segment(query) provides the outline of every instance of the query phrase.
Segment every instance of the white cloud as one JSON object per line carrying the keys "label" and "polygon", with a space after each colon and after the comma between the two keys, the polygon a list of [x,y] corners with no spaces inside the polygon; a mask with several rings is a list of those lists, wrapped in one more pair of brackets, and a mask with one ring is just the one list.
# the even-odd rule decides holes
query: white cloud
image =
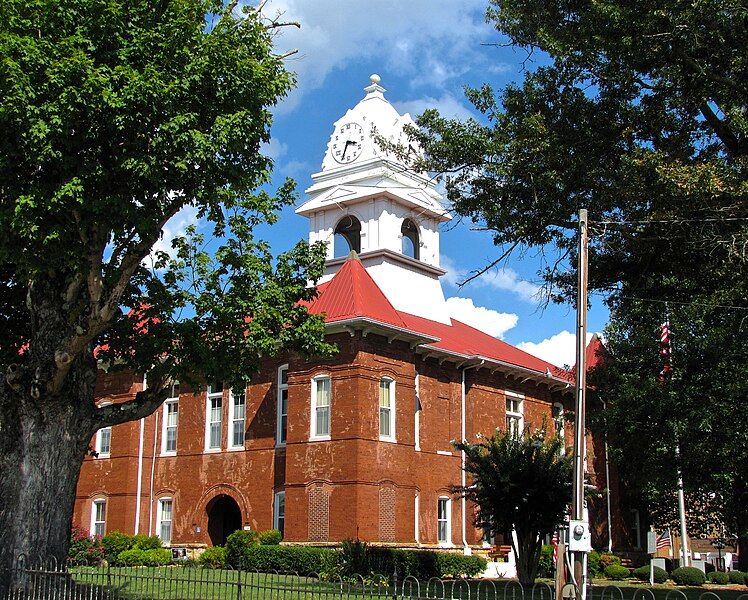
{"label": "white cloud", "polygon": [[450,297],[446,301],[450,316],[494,337],[502,338],[506,332],[516,326],[519,318],[518,315],[510,313],[501,313],[497,311],[483,307],[475,306],[472,299],[468,298],[454,297]]}
{"label": "white cloud", "polygon": [[456,118],[461,120],[465,120],[474,116],[470,109],[451,94],[447,93],[438,98],[428,96],[413,100],[393,103],[396,109],[401,113],[409,112],[413,118],[419,115],[429,108],[437,109],[441,116],[448,118]]}
{"label": "white cloud", "polygon": [[[530,302],[536,302],[540,299],[541,287],[520,277],[516,271],[509,267],[491,269],[468,284],[478,287],[488,287],[499,290],[511,291],[524,300]],[[446,283],[455,287],[467,279],[471,273],[467,270],[458,266],[450,257],[443,254],[440,258],[441,265],[447,272],[442,278]]]}
{"label": "white cloud", "polygon": [[276,138],[272,137],[269,143],[263,143],[260,149],[261,153],[275,161],[285,155],[288,150],[288,145],[281,142]]}
{"label": "white cloud", "polygon": [[[496,32],[484,22],[485,0],[464,0],[460,2],[434,2],[430,0],[379,0],[375,3],[365,2],[342,2],[338,0],[270,0],[262,12],[269,18],[282,13],[281,21],[299,21],[302,28],[284,27],[275,40],[278,52],[298,49],[298,54],[288,58],[287,65],[298,75],[298,87],[279,108],[279,112],[288,112],[297,106],[302,93],[322,87],[328,74],[357,60],[375,61],[381,64],[382,85],[387,88],[387,71],[410,77],[413,85],[442,85],[447,81],[463,74],[467,68],[480,60],[480,42],[492,38]],[[369,82],[361,81],[361,88]],[[459,69],[449,65],[462,65]]]}
{"label": "white cloud", "polygon": [[[573,366],[576,362],[576,337],[574,333],[565,330],[556,334],[537,343],[531,342],[521,342],[516,346],[522,350],[560,367]],[[593,334],[588,332],[587,337],[588,344]]]}

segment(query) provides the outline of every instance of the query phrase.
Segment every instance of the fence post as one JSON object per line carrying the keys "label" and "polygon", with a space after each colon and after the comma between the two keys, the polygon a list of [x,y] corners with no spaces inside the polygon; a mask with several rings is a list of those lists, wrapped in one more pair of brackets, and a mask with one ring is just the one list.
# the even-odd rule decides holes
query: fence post
{"label": "fence post", "polygon": [[237,600],[241,600],[242,598],[241,569],[241,563],[240,561],[237,567]]}
{"label": "fence post", "polygon": [[393,581],[392,596],[393,600],[396,600],[397,596],[397,564],[395,563],[393,571]]}

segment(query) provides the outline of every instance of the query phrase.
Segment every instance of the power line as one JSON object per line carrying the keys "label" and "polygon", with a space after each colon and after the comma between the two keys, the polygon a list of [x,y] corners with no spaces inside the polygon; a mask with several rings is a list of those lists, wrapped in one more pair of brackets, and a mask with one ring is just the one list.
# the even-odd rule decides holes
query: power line
{"label": "power line", "polygon": [[640,220],[623,221],[619,220],[594,221],[590,221],[591,224],[600,225],[622,225],[620,226],[633,225],[660,224],[672,224],[710,222],[727,222],[748,221],[748,217],[726,217],[722,218],[707,218],[685,219],[674,219],[670,220],[666,219]]}
{"label": "power line", "polygon": [[[614,297],[618,298],[645,302],[667,304],[672,304],[684,306],[698,306],[708,308],[717,308],[735,310],[741,310],[748,311],[748,307],[744,306],[728,305],[694,302],[688,302],[669,300],[664,300],[625,295],[617,295]],[[607,296],[603,291],[594,291],[593,294],[599,296]],[[611,290],[613,293],[615,290]]]}

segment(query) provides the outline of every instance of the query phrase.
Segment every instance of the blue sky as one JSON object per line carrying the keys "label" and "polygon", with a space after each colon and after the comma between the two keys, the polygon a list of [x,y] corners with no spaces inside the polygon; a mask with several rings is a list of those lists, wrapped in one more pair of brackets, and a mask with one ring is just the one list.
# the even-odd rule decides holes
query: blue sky
{"label": "blue sky", "polygon": [[[435,2],[427,0],[371,0],[269,0],[263,11],[266,16],[301,22],[301,28],[283,28],[275,43],[279,51],[298,49],[298,53],[288,59],[288,67],[298,74],[298,87],[274,112],[273,141],[266,150],[275,160],[276,178],[294,177],[303,202],[303,192],[311,183],[311,174],[319,170],[333,123],[362,98],[371,73],[379,73],[389,101],[401,112],[409,111],[413,116],[432,106],[447,116],[467,117],[473,113],[462,91],[464,84],[477,85],[488,81],[496,90],[513,81],[522,81],[523,69],[536,67],[524,51],[490,44],[507,42],[483,19],[486,0]],[[535,293],[541,260],[535,251],[513,257],[504,268],[458,289],[455,284],[469,271],[480,268],[499,255],[488,234],[471,230],[471,223],[453,221],[442,229],[441,242],[443,266],[451,271],[443,280],[445,296],[460,298],[450,302],[462,319],[557,364],[573,364],[575,313],[570,306],[551,305],[543,309]],[[308,222],[288,208],[277,224],[262,231],[277,253],[308,235]],[[589,331],[600,331],[607,320],[607,310],[596,300],[589,315]],[[175,232],[185,224],[178,219],[169,225]]]}

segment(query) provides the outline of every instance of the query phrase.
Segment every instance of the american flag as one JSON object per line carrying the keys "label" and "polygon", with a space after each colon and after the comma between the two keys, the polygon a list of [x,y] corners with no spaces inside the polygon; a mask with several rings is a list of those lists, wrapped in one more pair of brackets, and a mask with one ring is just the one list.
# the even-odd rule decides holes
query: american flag
{"label": "american flag", "polygon": [[656,549],[658,550],[671,547],[671,540],[670,529],[667,529],[661,533],[656,539]]}
{"label": "american flag", "polygon": [[670,329],[669,320],[665,320],[660,327],[660,352],[663,362],[663,367],[659,375],[658,380],[660,383],[664,383],[666,377],[672,370],[672,348],[670,336]]}
{"label": "american flag", "polygon": [[558,552],[559,536],[558,529],[553,534],[551,541],[553,548],[553,558],[554,566],[557,562],[558,556]]}

